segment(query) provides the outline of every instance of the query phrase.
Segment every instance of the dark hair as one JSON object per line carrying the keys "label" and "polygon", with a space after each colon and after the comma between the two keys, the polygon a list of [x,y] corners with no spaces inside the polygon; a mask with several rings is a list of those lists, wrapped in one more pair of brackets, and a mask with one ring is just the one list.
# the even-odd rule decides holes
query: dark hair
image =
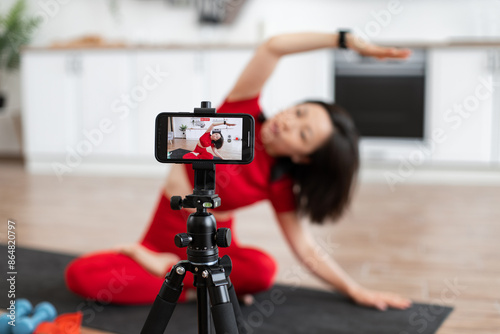
{"label": "dark hair", "polygon": [[293,178],[296,190],[296,200],[299,213],[308,216],[313,223],[323,223],[326,219],[338,220],[350,203],[359,166],[358,132],[352,119],[346,111],[338,105],[314,100],[310,100],[302,103],[312,103],[320,105],[328,112],[334,128],[333,133],[321,147],[309,155],[310,163],[306,164],[294,164],[287,157],[288,170]]}
{"label": "dark hair", "polygon": [[219,133],[220,137],[217,141],[212,140],[212,142],[217,149],[219,149],[223,146],[224,140],[224,138],[220,132],[215,132],[218,133]]}

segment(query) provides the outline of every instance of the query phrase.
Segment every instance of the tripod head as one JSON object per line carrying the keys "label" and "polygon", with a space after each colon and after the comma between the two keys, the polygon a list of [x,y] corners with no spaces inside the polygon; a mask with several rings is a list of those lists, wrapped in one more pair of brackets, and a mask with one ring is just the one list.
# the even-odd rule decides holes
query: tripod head
{"label": "tripod head", "polygon": [[219,207],[221,204],[221,199],[215,192],[215,164],[211,162],[200,161],[192,163],[195,174],[195,182],[193,192],[192,194],[183,199],[179,196],[173,196],[171,199],[171,208],[175,210],[179,210],[182,208],[196,208],[197,211],[206,212],[206,209]]}

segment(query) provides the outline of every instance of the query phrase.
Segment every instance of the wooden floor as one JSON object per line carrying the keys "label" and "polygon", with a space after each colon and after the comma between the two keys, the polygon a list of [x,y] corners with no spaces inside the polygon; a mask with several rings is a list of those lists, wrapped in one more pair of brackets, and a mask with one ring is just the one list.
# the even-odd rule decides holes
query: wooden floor
{"label": "wooden floor", "polygon": [[[498,187],[476,186],[456,186],[402,185],[392,192],[386,184],[361,184],[349,214],[338,224],[313,228],[321,251],[328,252],[358,281],[367,287],[397,292],[418,301],[453,305],[455,309],[438,333],[443,334],[478,333],[500,333],[500,191]],[[17,221],[18,245],[76,254],[108,248],[114,244],[132,242],[139,240],[152,213],[163,180],[155,178],[92,177],[68,176],[61,183],[54,175],[40,176],[27,175],[19,162],[0,162],[0,217],[3,227],[0,232],[0,241],[5,242],[7,218]],[[238,224],[236,232],[242,242],[258,246],[273,254],[280,264],[279,281],[285,283],[299,279],[303,286],[326,287],[300,269],[274,222],[270,207],[266,202],[243,210],[237,213]]]}

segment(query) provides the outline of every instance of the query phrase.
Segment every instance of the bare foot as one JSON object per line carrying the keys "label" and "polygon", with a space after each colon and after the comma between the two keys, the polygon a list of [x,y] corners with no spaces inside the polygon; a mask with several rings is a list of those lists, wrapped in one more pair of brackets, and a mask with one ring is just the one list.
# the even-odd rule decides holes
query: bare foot
{"label": "bare foot", "polygon": [[118,244],[120,245],[115,245],[112,249],[112,250],[122,254],[130,256],[134,251],[134,250],[137,245],[138,244]]}
{"label": "bare foot", "polygon": [[157,276],[163,277],[171,266],[177,263],[180,259],[178,256],[172,253],[159,253],[152,251],[145,247],[139,244],[129,244],[127,245],[119,245],[114,248],[115,251],[119,252],[128,256],[132,258],[140,264],[144,268],[154,275]]}
{"label": "bare foot", "polygon": [[252,306],[255,301],[253,295],[249,294],[244,294],[246,295],[239,296],[238,299],[243,305],[248,306]]}

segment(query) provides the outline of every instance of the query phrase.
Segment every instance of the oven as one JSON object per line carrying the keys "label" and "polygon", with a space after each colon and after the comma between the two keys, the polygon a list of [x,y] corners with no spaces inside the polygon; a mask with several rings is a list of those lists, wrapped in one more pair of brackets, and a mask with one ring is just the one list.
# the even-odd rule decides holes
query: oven
{"label": "oven", "polygon": [[369,57],[363,57],[351,51],[337,50],[335,56],[335,73],[334,90],[335,102],[344,107],[352,116],[363,138],[424,139],[425,117],[425,80],[426,52],[422,49],[413,50],[409,59],[403,60],[379,60]]}

